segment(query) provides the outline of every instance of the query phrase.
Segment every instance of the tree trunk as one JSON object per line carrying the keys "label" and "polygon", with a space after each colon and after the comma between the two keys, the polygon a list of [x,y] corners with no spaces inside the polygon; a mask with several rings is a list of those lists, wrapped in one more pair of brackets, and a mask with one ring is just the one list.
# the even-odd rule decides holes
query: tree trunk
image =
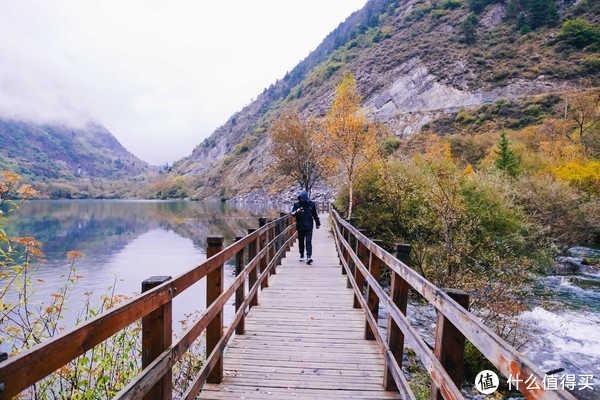
{"label": "tree trunk", "polygon": [[353,201],[353,183],[351,179],[349,182],[349,198],[348,215],[347,217],[348,219],[352,217]]}

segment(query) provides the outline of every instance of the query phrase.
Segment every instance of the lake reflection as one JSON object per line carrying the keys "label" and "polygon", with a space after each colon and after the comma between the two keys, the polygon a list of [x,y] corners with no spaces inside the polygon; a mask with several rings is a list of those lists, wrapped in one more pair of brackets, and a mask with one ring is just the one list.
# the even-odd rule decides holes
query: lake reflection
{"label": "lake reflection", "polygon": [[[47,261],[38,265],[37,277],[45,281],[39,286],[36,302],[47,302],[48,297],[66,282],[65,274],[68,270],[67,252],[73,250],[81,251],[86,255],[75,263],[77,274],[83,276],[69,299],[65,325],[72,325],[85,298],[84,292],[93,291],[92,297],[97,303],[100,295],[110,293],[111,288],[116,282],[115,292],[131,295],[139,293],[143,279],[156,275],[169,275],[174,277],[198,265],[205,259],[206,237],[212,235],[224,235],[226,245],[231,244],[237,236],[244,236],[250,228],[258,227],[258,216],[274,217],[289,207],[282,205],[239,205],[216,202],[212,203],[177,201],[66,200],[62,201],[31,201],[22,206],[18,213],[18,217],[9,223],[7,229],[9,236],[33,236],[43,244],[42,249]],[[174,321],[181,319],[184,313],[205,308],[204,282],[200,282],[174,300]],[[226,285],[233,280],[233,268],[231,264],[226,267]]]}

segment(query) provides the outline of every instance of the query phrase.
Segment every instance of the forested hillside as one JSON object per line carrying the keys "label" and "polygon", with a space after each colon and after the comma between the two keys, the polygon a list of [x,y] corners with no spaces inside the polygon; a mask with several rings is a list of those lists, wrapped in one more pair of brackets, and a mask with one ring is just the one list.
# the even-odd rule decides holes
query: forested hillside
{"label": "forested hillside", "polygon": [[42,196],[59,197],[70,197],[111,196],[110,190],[106,191],[108,182],[128,180],[148,171],[148,165],[126,150],[106,128],[96,123],[91,123],[81,128],[74,128],[64,125],[39,125],[22,121],[0,120],[0,169],[17,173],[41,191]]}
{"label": "forested hillside", "polygon": [[271,173],[272,158],[268,154],[268,132],[271,124],[283,109],[296,109],[304,116],[322,116],[330,104],[334,88],[345,70],[355,75],[364,103],[376,120],[384,123],[398,137],[412,136],[431,121],[459,111],[462,106],[469,108],[482,104],[528,97],[544,93],[562,93],[598,85],[600,34],[600,5],[596,1],[562,2],[551,0],[414,0],[402,1],[369,1],[363,9],[353,14],[328,36],[319,47],[280,80],[264,90],[256,100],[234,115],[196,148],[190,156],[176,163],[171,174],[159,184],[161,192],[170,191],[171,186],[186,186],[188,195],[197,198],[232,198],[251,193],[254,198],[275,194],[290,183]]}

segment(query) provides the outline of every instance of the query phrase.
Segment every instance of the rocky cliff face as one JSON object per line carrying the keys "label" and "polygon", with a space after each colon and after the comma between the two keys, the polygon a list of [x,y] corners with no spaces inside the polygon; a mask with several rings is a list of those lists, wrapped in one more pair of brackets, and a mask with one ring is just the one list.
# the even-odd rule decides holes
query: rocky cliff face
{"label": "rocky cliff face", "polygon": [[[508,1],[497,0],[479,11],[475,32],[475,43],[466,44],[463,26],[470,11],[467,2],[448,0],[408,0],[402,1],[378,0],[368,2],[364,9],[350,17],[328,36],[321,46],[282,79],[264,91],[255,101],[233,116],[195,149],[192,154],[174,165],[174,174],[201,177],[194,197],[205,198],[262,198],[288,190],[293,183],[272,173],[270,166],[273,161],[268,152],[268,128],[283,107],[295,109],[305,116],[322,116],[330,105],[337,82],[345,70],[351,71],[355,76],[367,108],[375,120],[386,123],[397,136],[406,137],[417,132],[430,121],[462,107],[470,107],[502,99],[510,99],[566,90],[597,83],[598,78],[586,76],[579,66],[577,57],[586,57],[584,53],[575,54],[571,48],[567,56],[555,38],[559,25],[539,27],[535,32],[523,36],[516,28],[515,17],[508,15]],[[571,18],[575,12],[582,14],[575,3],[560,2],[562,19]],[[584,16],[593,21],[600,19],[600,6],[588,7]]]}
{"label": "rocky cliff face", "polygon": [[[488,89],[463,89],[440,82],[438,78],[430,72],[427,66],[420,59],[416,58],[403,64],[395,71],[393,80],[383,88],[365,101],[365,106],[370,108],[375,119],[389,124],[397,136],[407,137],[420,130],[425,124],[446,114],[457,111],[461,107],[471,107],[501,99],[510,100],[542,93],[559,92],[574,88],[574,82],[558,82],[539,77],[535,80],[517,79],[504,86]],[[457,62],[456,69],[463,68],[462,62]]]}

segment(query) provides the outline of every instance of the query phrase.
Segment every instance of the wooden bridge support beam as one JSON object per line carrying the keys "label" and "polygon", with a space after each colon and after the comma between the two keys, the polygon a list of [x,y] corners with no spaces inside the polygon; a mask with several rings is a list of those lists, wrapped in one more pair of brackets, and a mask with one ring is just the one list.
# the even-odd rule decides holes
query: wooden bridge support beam
{"label": "wooden bridge support beam", "polygon": [[[207,302],[206,300],[207,307],[215,301],[220,296],[223,291],[224,285],[224,266],[222,264],[207,275],[206,288]],[[214,349],[223,335],[223,311],[221,310],[213,319],[209,324],[206,330],[206,357],[208,357]],[[220,252],[223,248],[223,244],[224,240],[222,236],[209,236],[207,239],[207,259]],[[207,382],[212,383],[221,383],[223,376],[223,361],[221,355],[207,378]]]}
{"label": "wooden bridge support beam", "polygon": [[[458,388],[460,386],[463,369],[463,360],[465,344],[465,337],[441,312],[437,312],[434,353]],[[468,310],[469,304],[469,295],[461,290],[443,288],[444,292],[461,306]],[[438,387],[432,385],[430,396],[430,400],[443,400],[443,397]]]}
{"label": "wooden bridge support beam", "polygon": [[[142,368],[145,368],[153,362],[162,352],[171,346],[172,342],[172,302],[170,301],[142,318]],[[172,398],[172,373],[170,368],[166,373],[148,392],[143,398],[145,400],[155,400],[166,399],[168,400]],[[172,276],[154,276],[147,279],[142,282],[142,293],[146,292],[172,279]]]}
{"label": "wooden bridge support beam", "polygon": [[[404,315],[406,315],[409,285],[399,274],[392,273],[391,281],[390,296],[393,302]],[[404,335],[398,326],[394,321],[392,317],[388,317],[388,345],[393,355],[399,366],[401,366],[404,346]],[[407,266],[410,266],[410,258],[411,246],[406,244],[396,244],[396,257]],[[398,390],[392,375],[387,367],[384,374],[384,385],[387,390]]]}

